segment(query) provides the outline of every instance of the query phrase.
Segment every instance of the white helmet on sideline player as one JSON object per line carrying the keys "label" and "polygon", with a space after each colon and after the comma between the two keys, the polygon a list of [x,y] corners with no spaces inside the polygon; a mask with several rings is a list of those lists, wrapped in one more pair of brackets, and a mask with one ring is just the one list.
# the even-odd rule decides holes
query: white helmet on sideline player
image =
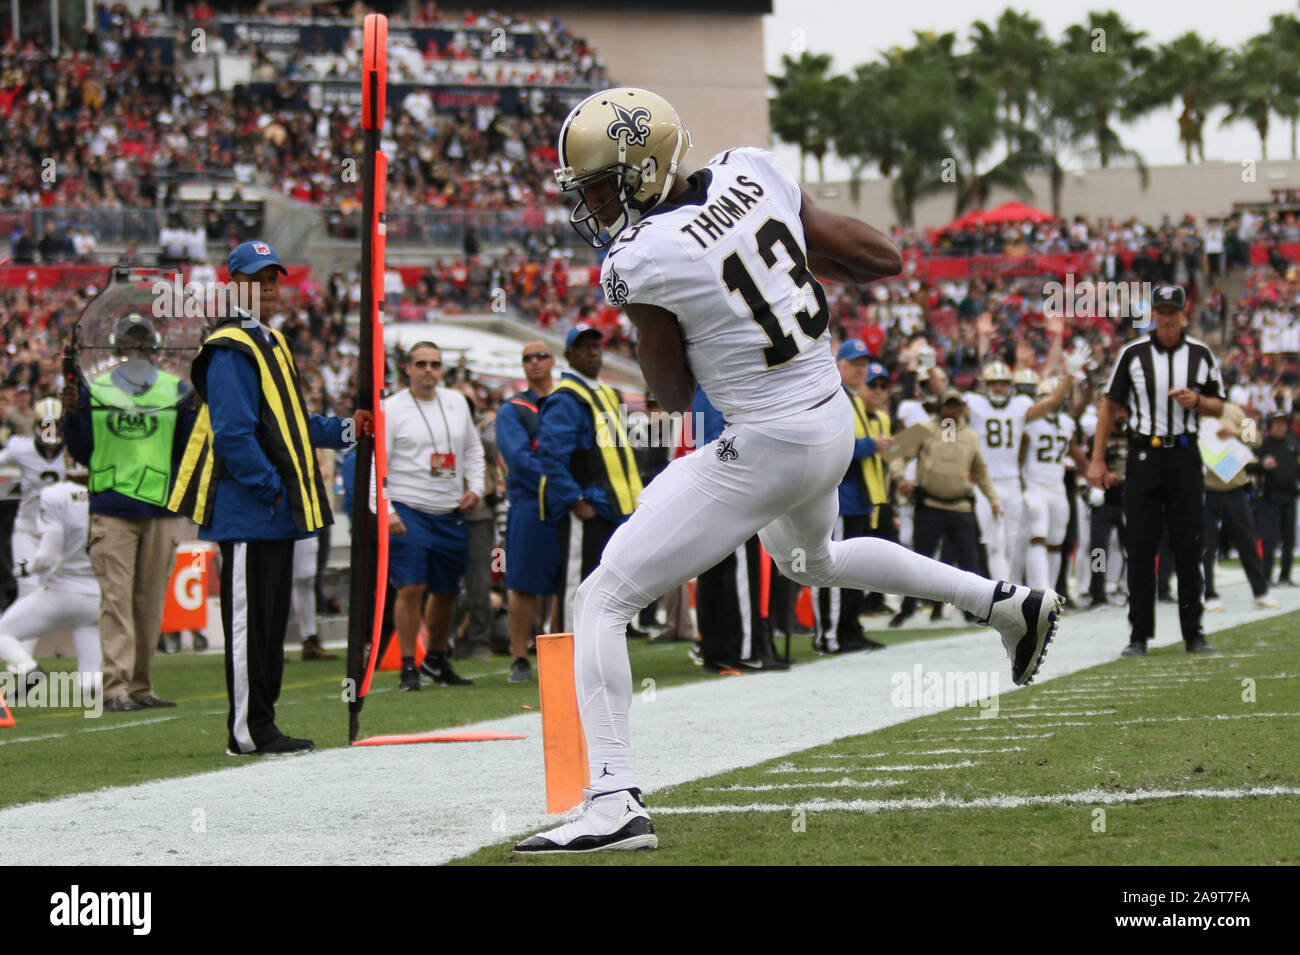
{"label": "white helmet on sideline player", "polygon": [[993,361],[984,367],[981,375],[989,401],[995,407],[1004,407],[1010,399],[1011,393],[1012,374],[1010,369],[1003,361]]}
{"label": "white helmet on sideline player", "polygon": [[34,417],[33,438],[36,450],[47,460],[52,460],[58,456],[63,448],[64,442],[61,425],[61,420],[63,411],[61,401],[54,397],[45,397],[36,402],[33,408]]}

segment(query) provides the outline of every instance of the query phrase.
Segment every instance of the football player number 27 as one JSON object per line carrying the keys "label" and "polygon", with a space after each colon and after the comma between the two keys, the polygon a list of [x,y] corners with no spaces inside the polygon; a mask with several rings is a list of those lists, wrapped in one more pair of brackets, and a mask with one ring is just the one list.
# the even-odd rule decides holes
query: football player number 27
{"label": "football player number 27", "polygon": [[[808,269],[805,255],[785,222],[770,218],[757,230],[755,237],[760,258],[769,270],[775,267],[777,260],[775,249],[779,245],[783,246],[793,265],[786,273],[797,288],[812,288],[817,304],[816,314],[804,308],[794,314],[802,332],[812,340],[820,339],[829,324],[829,308],[823,288]],[[722,279],[730,291],[740,293],[754,320],[764,332],[770,343],[764,350],[765,363],[768,369],[784,364],[796,356],[800,349],[792,334],[784,330],[775,314],[737,252],[732,252],[723,262]]]}

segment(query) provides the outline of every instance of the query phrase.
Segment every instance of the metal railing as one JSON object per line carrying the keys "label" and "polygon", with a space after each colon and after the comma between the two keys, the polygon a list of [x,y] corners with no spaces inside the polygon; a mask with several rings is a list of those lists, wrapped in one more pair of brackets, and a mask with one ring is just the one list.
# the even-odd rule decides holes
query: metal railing
{"label": "metal railing", "polygon": [[[24,209],[0,207],[0,239],[10,239],[18,226],[36,245],[45,234],[48,225],[53,224],[59,234],[66,235],[73,229],[85,228],[102,245],[123,245],[132,241],[143,247],[157,244],[160,232],[172,214],[179,214],[188,224],[200,224],[206,203],[185,201],[169,207],[140,207],[116,209],[89,209],[58,207]],[[221,207],[225,228],[238,223],[242,230],[253,229],[263,220],[264,211],[262,202],[244,202],[239,204],[223,203]],[[219,242],[225,239],[224,230],[221,236],[209,236],[209,241]],[[7,248],[0,252],[0,258],[13,251]]]}
{"label": "metal railing", "polygon": [[[421,244],[462,246],[469,230],[473,229],[482,244],[511,244],[524,245],[530,237],[545,237],[553,234],[560,245],[567,247],[583,247],[582,241],[566,222],[547,224],[542,213],[519,210],[455,210],[395,209],[390,207],[386,214],[386,240],[388,244]],[[344,211],[337,207],[321,209],[327,234],[332,238],[350,240],[358,238],[361,225],[361,210]]]}

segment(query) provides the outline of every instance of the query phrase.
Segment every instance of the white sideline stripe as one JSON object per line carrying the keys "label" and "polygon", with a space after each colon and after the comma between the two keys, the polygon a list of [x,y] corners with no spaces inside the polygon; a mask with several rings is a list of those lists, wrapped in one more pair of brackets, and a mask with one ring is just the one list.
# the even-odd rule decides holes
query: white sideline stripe
{"label": "white sideline stripe", "polygon": [[1129,793],[1098,790],[1038,796],[1022,795],[1003,795],[965,800],[945,796],[871,800],[814,800],[798,803],[752,803],[745,805],[705,805],[681,807],[657,807],[654,811],[656,815],[774,812],[790,812],[797,809],[813,812],[841,811],[874,813],[901,810],[956,809],[1015,809],[1033,806],[1081,804],[1119,804],[1178,798],[1235,799],[1251,797],[1300,796],[1300,787],[1277,786],[1244,789],[1148,790]]}
{"label": "white sideline stripe", "polygon": [[[181,865],[252,865],[439,864],[557,823],[545,814],[545,777],[539,713],[531,711],[458,729],[526,734],[528,739],[512,742],[328,749],[292,759],[263,761],[127,786],[88,789],[80,794],[0,810],[0,825],[17,857],[64,864],[117,865],[133,861]],[[698,682],[661,689],[654,705],[633,697],[631,724],[638,782],[647,794],[730,771],[793,759],[794,754],[903,723],[912,747],[955,737],[976,744],[1013,731],[1021,738],[1052,732],[1019,720],[957,726],[953,719],[931,728],[910,723],[924,713],[890,704],[891,675],[921,662],[929,670],[1006,673],[1006,655],[993,631],[962,633],[898,645],[873,653],[826,658],[779,674],[753,674],[741,680]],[[1127,620],[1115,613],[1110,620],[1067,616],[1036,685],[1114,661],[1127,641]],[[1156,647],[1180,645],[1176,606],[1158,605]],[[1267,614],[1230,611],[1206,621],[1207,634],[1266,618]],[[437,807],[409,826],[376,826],[376,819],[409,818],[412,804]],[[223,748],[224,719],[207,716],[214,756]],[[192,833],[191,807],[207,808],[207,833]],[[1278,593],[1286,610],[1300,609],[1299,590]],[[769,720],[772,712],[799,713],[799,719]],[[329,820],[329,825],[303,825],[304,818]],[[1140,677],[1141,665],[1122,671]],[[1015,689],[1001,693],[1005,704]]]}
{"label": "white sideline stripe", "polygon": [[908,751],[899,752],[895,755],[903,756],[922,756],[956,754],[991,754],[1023,751],[1025,747],[1013,746],[1004,748],[990,749],[948,748],[930,750]]}
{"label": "white sideline stripe", "polygon": [[927,765],[893,765],[877,766],[873,765],[812,767],[802,767],[791,764],[784,764],[766,771],[770,774],[842,772],[846,770],[895,772],[956,769],[980,765],[979,761],[961,761],[954,763],[943,763]]}
{"label": "white sideline stripe", "polygon": [[761,792],[787,790],[796,790],[820,788],[873,788],[903,785],[908,780],[898,779],[854,780],[846,778],[837,781],[749,785],[735,785],[723,787],[704,787],[703,792]]}
{"label": "white sideline stripe", "polygon": [[137,720],[95,727],[87,728],[82,732],[98,732],[109,731],[136,726],[154,724],[173,720],[179,718],[176,716],[167,716],[159,718]]}
{"label": "white sideline stripe", "polygon": [[69,733],[53,733],[49,734],[28,737],[24,737],[9,739],[0,738],[0,745],[4,745],[66,737]]}
{"label": "white sideline stripe", "polygon": [[880,752],[876,753],[850,754],[809,754],[809,758],[841,760],[848,759],[855,759],[876,758],[891,755],[887,752]]}
{"label": "white sideline stripe", "polygon": [[[1016,719],[1034,719],[1044,717],[1102,716],[1116,714],[1116,709],[1069,711],[1056,711],[1022,712],[1030,706],[1018,709],[1002,708],[997,718]],[[974,717],[960,717],[966,720],[981,720],[986,722],[991,718],[984,716],[976,716]]]}
{"label": "white sideline stripe", "polygon": [[[1018,740],[1051,738],[1057,734],[1050,733],[1024,733],[1000,735],[992,735],[973,738],[969,737],[957,738],[946,736],[934,736],[932,741],[937,742],[949,741],[956,742],[967,740],[978,743],[999,740]],[[956,729],[967,731],[981,731],[982,727],[957,727]]]}

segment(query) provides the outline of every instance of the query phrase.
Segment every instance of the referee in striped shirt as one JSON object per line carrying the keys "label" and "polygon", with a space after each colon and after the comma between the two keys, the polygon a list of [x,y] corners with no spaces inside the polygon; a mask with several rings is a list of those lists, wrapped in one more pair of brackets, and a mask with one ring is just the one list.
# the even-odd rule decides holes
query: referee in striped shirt
{"label": "referee in striped shirt", "polygon": [[1119,407],[1128,408],[1129,448],[1124,488],[1124,517],[1127,529],[1130,642],[1123,656],[1143,656],[1155,629],[1155,560],[1163,525],[1168,527],[1178,582],[1180,624],[1187,653],[1215,652],[1203,637],[1201,626],[1203,608],[1202,573],[1204,476],[1196,435],[1200,414],[1215,418],[1223,411],[1223,390],[1215,356],[1203,342],[1186,336],[1185,290],[1177,285],[1156,286],[1151,297],[1155,331],[1123,346],[1111,375],[1099,415],[1087,480],[1093,487],[1106,487],[1105,447]]}

